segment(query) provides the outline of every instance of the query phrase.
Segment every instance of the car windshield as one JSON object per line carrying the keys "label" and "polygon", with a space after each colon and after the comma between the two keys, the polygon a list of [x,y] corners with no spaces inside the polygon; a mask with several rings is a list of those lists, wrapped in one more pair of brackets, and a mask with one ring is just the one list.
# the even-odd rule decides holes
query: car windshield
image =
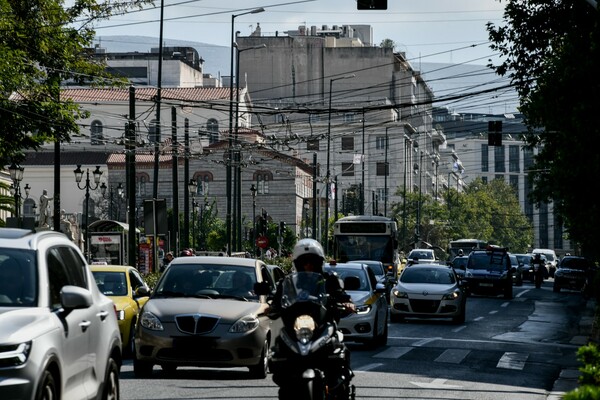
{"label": "car windshield", "polygon": [[527,255],[518,255],[516,256],[519,263],[523,263],[525,265],[529,265],[531,260],[531,256]]}
{"label": "car windshield", "polygon": [[369,279],[367,275],[365,270],[361,269],[354,269],[339,267],[335,267],[330,267],[326,268],[326,271],[331,272],[335,272],[340,279],[345,280],[346,278],[351,276],[356,277],[360,280],[360,286],[355,290],[360,291],[370,291]]}
{"label": "car windshield", "polygon": [[560,265],[561,268],[565,268],[581,270],[587,270],[589,267],[589,263],[586,259],[578,258],[566,258],[564,259],[563,259]]}
{"label": "car windshield", "polygon": [[403,272],[399,280],[403,283],[420,283],[443,284],[454,284],[456,280],[452,272],[449,270],[438,268],[406,268]]}
{"label": "car windshield", "polygon": [[0,307],[31,307],[36,305],[38,296],[37,285],[38,278],[35,252],[24,250],[18,250],[7,248],[0,248]]}
{"label": "car windshield", "polygon": [[467,262],[468,258],[466,257],[458,257],[454,259],[452,263],[453,268],[462,269],[463,271],[466,267]]}
{"label": "car windshield", "polygon": [[153,297],[191,297],[214,298],[233,298],[258,301],[258,297],[253,292],[254,284],[257,280],[254,268],[240,265],[204,264],[193,263],[189,264],[172,264],[158,283]]}
{"label": "car windshield", "polygon": [[419,259],[419,260],[423,259],[427,259],[431,260],[435,259],[433,252],[425,251],[411,251],[408,256],[409,259]]}
{"label": "car windshield", "polygon": [[475,270],[497,270],[502,271],[505,269],[504,262],[504,257],[500,254],[491,253],[475,254],[471,253],[470,259],[468,263],[468,268]]}
{"label": "car windshield", "polygon": [[125,272],[107,271],[93,271],[94,278],[100,291],[105,295],[110,296],[126,296],[128,293],[127,282]]}
{"label": "car windshield", "polygon": [[352,263],[356,263],[358,264],[363,263],[367,265],[373,272],[376,275],[380,275],[378,276],[385,275],[385,274],[382,263],[378,262],[360,261],[352,261]]}

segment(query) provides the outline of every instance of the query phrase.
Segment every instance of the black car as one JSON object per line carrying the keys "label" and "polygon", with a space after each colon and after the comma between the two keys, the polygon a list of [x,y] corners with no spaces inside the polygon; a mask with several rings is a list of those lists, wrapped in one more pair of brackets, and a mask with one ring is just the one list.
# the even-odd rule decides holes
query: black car
{"label": "black car", "polygon": [[521,276],[523,281],[527,280],[533,282],[534,278],[532,260],[532,254],[528,253],[524,253],[522,254],[513,254],[516,256],[520,271],[521,271]]}
{"label": "black car", "polygon": [[567,289],[579,291],[583,289],[594,268],[593,264],[584,257],[572,256],[565,256],[560,261],[555,272],[554,278],[553,291],[558,293],[562,289]]}
{"label": "black car", "polygon": [[465,277],[466,268],[468,259],[468,256],[457,256],[451,261],[450,265],[454,270],[458,277],[462,279]]}
{"label": "black car", "polygon": [[484,250],[471,252],[468,257],[467,268],[465,274],[465,282],[467,286],[467,290],[471,294],[492,295],[503,294],[505,298],[512,299],[513,295],[513,281],[512,277],[515,271],[511,264],[507,249],[495,246],[491,246]]}

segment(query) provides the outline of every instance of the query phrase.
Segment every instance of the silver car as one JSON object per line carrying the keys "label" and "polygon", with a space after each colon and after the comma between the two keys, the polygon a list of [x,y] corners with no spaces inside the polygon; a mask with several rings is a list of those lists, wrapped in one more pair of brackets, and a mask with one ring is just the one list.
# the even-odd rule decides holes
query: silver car
{"label": "silver car", "polygon": [[424,318],[450,318],[457,323],[464,323],[466,308],[466,294],[453,268],[441,265],[429,264],[416,264],[403,270],[393,291],[390,303],[391,307],[391,321],[401,321],[405,318],[411,317]]}
{"label": "silver car", "polygon": [[252,376],[256,378],[266,378],[268,369],[267,362],[271,344],[281,329],[281,320],[269,320],[265,313],[267,307],[266,296],[257,296],[254,292],[254,283],[266,281],[274,292],[275,284],[266,264],[260,260],[234,257],[191,257],[174,258],[158,282],[152,295],[143,308],[136,328],[135,343],[134,374],[138,377],[149,377],[155,364],[167,372],[172,372],[179,366],[190,366],[219,368],[226,367],[248,367]]}
{"label": "silver car", "polygon": [[351,297],[357,312],[342,318],[339,322],[338,327],[343,334],[345,341],[361,342],[374,347],[387,344],[389,316],[387,302],[385,296],[386,289],[383,283],[379,283],[372,269],[365,264],[343,263],[330,263],[325,265],[325,272],[335,273],[343,280],[349,277],[357,277],[360,281],[359,287],[355,290],[345,290]]}
{"label": "silver car", "polygon": [[0,396],[3,400],[16,399],[119,399],[119,374],[121,362],[121,341],[114,304],[110,299],[100,293],[88,266],[80,250],[64,234],[52,231],[32,232],[27,230],[0,228]]}

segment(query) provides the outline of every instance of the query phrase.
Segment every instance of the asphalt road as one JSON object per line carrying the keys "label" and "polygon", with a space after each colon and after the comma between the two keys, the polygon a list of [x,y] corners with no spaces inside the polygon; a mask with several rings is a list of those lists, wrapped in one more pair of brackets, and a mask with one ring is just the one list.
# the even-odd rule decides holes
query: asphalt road
{"label": "asphalt road", "polygon": [[[467,316],[465,324],[457,325],[444,321],[410,320],[403,323],[390,323],[388,345],[375,349],[367,349],[357,344],[350,344],[357,399],[452,399],[503,400],[507,398],[529,400],[558,399],[563,392],[576,388],[579,364],[576,358],[576,350],[587,342],[591,329],[591,322],[595,303],[585,303],[578,293],[564,291],[560,293],[553,293],[550,280],[540,289],[536,289],[530,284],[515,288],[515,298],[507,301],[501,297],[469,297],[467,305]],[[131,361],[127,360],[122,368],[121,379],[121,395],[123,400],[170,399],[277,399],[277,388],[270,376],[263,380],[249,379],[247,369],[237,368],[226,369],[182,368],[169,376],[155,366],[153,379],[140,380],[133,376]]]}

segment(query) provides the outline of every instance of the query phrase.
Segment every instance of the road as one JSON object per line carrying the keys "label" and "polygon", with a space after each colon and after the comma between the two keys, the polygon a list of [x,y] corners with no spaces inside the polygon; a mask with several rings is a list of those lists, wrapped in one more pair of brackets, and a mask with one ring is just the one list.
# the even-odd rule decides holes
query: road
{"label": "road", "polygon": [[[380,348],[368,350],[357,344],[350,344],[357,399],[452,399],[503,400],[507,398],[530,400],[546,399],[552,390],[554,382],[564,368],[577,368],[576,352],[580,345],[582,336],[590,333],[580,331],[579,324],[584,303],[579,294],[565,291],[558,293],[552,292],[550,279],[540,290],[527,283],[514,289],[515,298],[507,301],[501,297],[469,297],[467,304],[467,316],[465,324],[457,325],[444,321],[408,320],[404,323],[390,323],[388,344]],[[134,377],[130,359],[123,364],[121,376],[121,395],[123,400],[172,399],[277,399],[277,388],[270,376],[263,380],[249,379],[245,368],[217,369],[181,368],[170,376],[155,367],[153,379],[140,380]]]}

